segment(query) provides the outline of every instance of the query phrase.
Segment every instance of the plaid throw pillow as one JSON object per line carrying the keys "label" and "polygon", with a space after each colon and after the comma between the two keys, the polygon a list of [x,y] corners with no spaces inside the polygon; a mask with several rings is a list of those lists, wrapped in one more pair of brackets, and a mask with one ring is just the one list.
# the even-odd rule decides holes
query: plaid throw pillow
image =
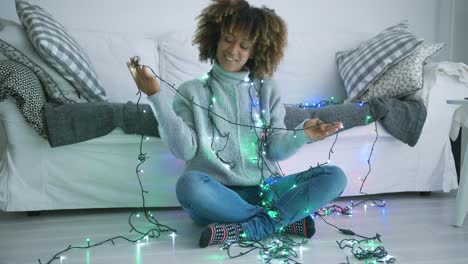
{"label": "plaid throw pillow", "polygon": [[339,73],[344,83],[348,98],[346,100],[353,100],[363,94],[367,89],[368,85],[381,76],[387,69],[412,53],[423,41],[415,35],[410,29],[407,21],[403,21],[398,24],[386,29],[373,38],[362,43],[357,48],[346,51],[341,51],[336,53],[336,59]]}
{"label": "plaid throw pillow", "polygon": [[89,101],[101,101],[106,100],[106,95],[104,90],[98,80],[95,71],[86,54],[77,42],[65,28],[48,13],[38,6],[32,5],[25,1],[16,1],[16,9],[19,19],[24,26],[30,40],[40,56],[45,60],[76,88],[81,95]]}

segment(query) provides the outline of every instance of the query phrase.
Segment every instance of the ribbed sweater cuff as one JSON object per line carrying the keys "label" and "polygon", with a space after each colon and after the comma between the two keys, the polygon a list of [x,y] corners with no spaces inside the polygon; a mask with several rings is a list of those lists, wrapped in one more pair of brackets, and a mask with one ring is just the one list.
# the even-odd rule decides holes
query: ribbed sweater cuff
{"label": "ribbed sweater cuff", "polygon": [[172,98],[163,90],[159,92],[147,97],[148,100],[153,111],[153,112],[157,119],[159,115],[163,114],[163,112],[172,110]]}

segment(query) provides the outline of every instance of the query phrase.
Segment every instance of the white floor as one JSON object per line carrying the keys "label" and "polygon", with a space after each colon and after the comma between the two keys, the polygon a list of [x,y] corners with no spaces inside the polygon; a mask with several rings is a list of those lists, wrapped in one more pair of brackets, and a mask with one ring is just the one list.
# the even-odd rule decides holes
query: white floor
{"label": "white floor", "polygon": [[[435,193],[427,197],[411,194],[382,195],[377,198],[386,199],[387,204],[385,208],[371,207],[355,207],[351,216],[330,215],[324,219],[342,228],[351,229],[355,232],[367,236],[372,236],[378,233],[382,235],[382,242],[388,253],[397,259],[396,263],[426,264],[445,263],[468,263],[468,219],[462,228],[451,227],[455,198],[455,193]],[[134,239],[139,236],[129,232],[128,217],[132,209],[108,209],[106,210],[83,210],[44,212],[40,216],[30,217],[23,213],[10,213],[0,212],[0,264],[14,264],[39,263],[38,259],[45,264],[57,253],[69,246],[87,246],[86,238],[91,238],[90,244],[120,235]],[[107,244],[89,249],[75,249],[63,254],[64,259],[51,262],[65,264],[80,263],[91,264],[110,263],[114,264],[181,263],[262,263],[257,250],[238,258],[230,259],[225,252],[216,247],[200,249],[197,244],[201,228],[193,223],[185,212],[179,209],[151,211],[159,221],[177,230],[177,236],[173,237],[168,233],[163,233],[160,238],[145,240],[138,244],[132,243],[122,240],[116,240],[115,245]],[[297,251],[299,255],[295,260],[301,263],[329,263],[333,264],[346,263],[346,256],[350,256],[349,250],[341,250],[335,242],[347,238],[353,238],[342,234],[319,219],[316,219],[317,233],[302,250]],[[337,204],[349,205],[349,199],[340,199]],[[367,263],[351,257],[349,263]]]}

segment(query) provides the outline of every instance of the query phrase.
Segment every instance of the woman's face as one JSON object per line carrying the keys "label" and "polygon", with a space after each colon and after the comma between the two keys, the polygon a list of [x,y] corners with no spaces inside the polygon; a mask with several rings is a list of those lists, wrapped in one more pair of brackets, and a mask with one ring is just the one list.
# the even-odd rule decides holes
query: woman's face
{"label": "woman's face", "polygon": [[244,66],[252,55],[254,43],[246,38],[244,36],[232,33],[223,33],[220,38],[218,42],[217,51],[217,60],[220,65],[224,70],[233,72],[237,72],[241,71]]}

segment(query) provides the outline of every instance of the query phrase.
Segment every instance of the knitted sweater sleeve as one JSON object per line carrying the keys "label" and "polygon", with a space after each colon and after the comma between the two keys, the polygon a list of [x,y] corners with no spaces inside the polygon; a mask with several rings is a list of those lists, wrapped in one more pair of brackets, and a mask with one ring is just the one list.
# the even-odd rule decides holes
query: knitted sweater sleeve
{"label": "knitted sweater sleeve", "polygon": [[[151,107],[158,123],[158,128],[161,139],[169,148],[172,153],[178,158],[185,160],[190,160],[195,156],[197,149],[197,139],[194,127],[193,113],[192,104],[181,96],[177,94],[174,97],[172,105],[170,103],[172,100],[171,96],[168,91],[170,87],[162,87],[162,91],[148,97]],[[183,94],[186,92],[190,85],[186,82],[181,85],[178,90]]]}
{"label": "knitted sweater sleeve", "polygon": [[302,121],[294,130],[284,130],[286,127],[284,123],[284,119],[286,114],[286,110],[284,105],[282,102],[278,88],[275,82],[270,80],[269,83],[270,86],[267,100],[269,101],[270,113],[270,123],[272,128],[282,128],[280,129],[272,129],[270,134],[268,135],[267,142],[268,149],[266,154],[268,159],[275,162],[281,160],[283,160],[295,154],[305,143],[313,141],[304,133],[303,127],[306,120]]}

